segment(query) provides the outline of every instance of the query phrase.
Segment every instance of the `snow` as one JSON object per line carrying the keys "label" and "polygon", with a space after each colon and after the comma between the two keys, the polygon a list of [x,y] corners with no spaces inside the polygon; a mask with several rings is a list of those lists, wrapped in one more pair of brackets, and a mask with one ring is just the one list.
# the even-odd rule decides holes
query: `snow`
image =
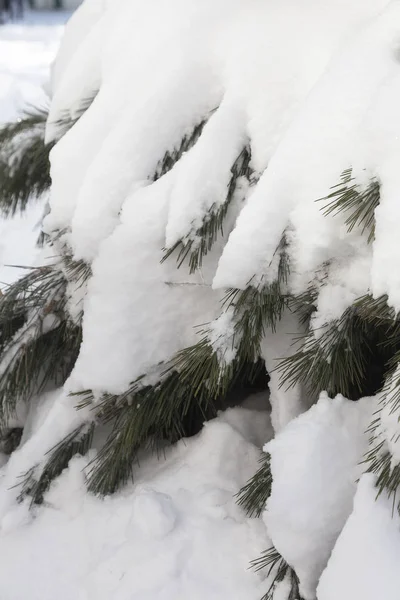
{"label": "snow", "polygon": [[[123,393],[132,381],[149,372],[155,365],[168,362],[178,350],[196,343],[200,338],[193,325],[207,322],[219,314],[219,298],[198,274],[190,275],[187,268],[182,267],[178,272],[173,261],[160,262],[163,236],[167,215],[166,196],[174,178],[174,171],[169,176],[162,178],[154,184],[134,192],[124,205],[119,224],[112,235],[102,245],[100,254],[93,264],[93,276],[89,282],[87,295],[84,302],[83,339],[80,354],[71,377],[71,384],[78,389],[93,389],[99,392]],[[113,348],[110,354],[110,340]]]}
{"label": "snow", "polygon": [[221,206],[226,198],[231,176],[231,168],[234,163],[247,143],[244,116],[237,107],[236,102],[225,97],[219,108],[210,118],[199,141],[180,164],[176,182],[171,193],[169,215],[166,231],[166,247],[171,247],[181,239],[195,239],[196,230],[201,227],[204,217],[212,210],[217,211]]}
{"label": "snow", "polygon": [[[80,107],[98,91],[93,103],[74,127],[57,144],[51,155],[53,185],[49,213],[45,220],[46,232],[64,231],[59,245],[69,245],[75,258],[93,263],[93,277],[84,300],[84,337],[82,349],[73,377],[77,389],[84,387],[104,391],[120,391],[141,374],[172,358],[174,352],[196,341],[193,327],[217,319],[220,294],[210,288],[244,287],[251,281],[274,279],[276,269],[275,251],[290,217],[292,254],[298,287],[309,283],[309,272],[320,262],[336,254],[344,258],[356,253],[352,240],[343,241],[343,221],[325,218],[314,200],[326,193],[344,168],[349,166],[351,145],[343,139],[357,130],[358,106],[394,68],[387,60],[385,23],[369,30],[368,19],[388,4],[383,0],[356,1],[350,6],[342,0],[321,3],[311,0],[301,3],[252,0],[251,8],[240,0],[151,2],[121,0],[117,5],[92,1],[75,15],[55,69],[55,92],[47,135],[49,140],[57,133],[53,124],[65,114],[76,115]],[[201,271],[191,277],[184,268],[174,277],[174,257],[159,267],[162,247],[170,247],[182,237],[196,242],[195,232],[210,207],[219,208],[225,200],[233,162],[248,141],[251,146],[253,168],[258,176],[269,165],[256,188],[242,189],[230,213],[225,233],[232,232],[224,249],[226,238],[219,239]],[[152,182],[158,165],[202,120],[208,120],[196,145],[187,152],[163,182]],[[364,70],[373,63],[375,76],[366,79]],[[78,47],[72,48],[71,38],[76,27]],[[110,363],[109,343],[115,348]],[[158,219],[157,233],[150,219]],[[344,42],[350,50],[338,51]],[[376,41],[365,49],[374,34]],[[327,67],[335,52],[339,56]]]}
{"label": "snow", "polygon": [[266,331],[263,337],[261,345],[261,354],[265,362],[266,369],[271,378],[268,385],[270,393],[270,401],[272,409],[271,418],[275,432],[279,431],[293,419],[309,408],[314,400],[301,383],[297,383],[289,388],[282,383],[281,374],[277,369],[280,359],[293,355],[301,349],[301,337],[304,333],[304,328],[299,322],[297,315],[286,309],[282,317],[277,323],[275,329]]}
{"label": "snow", "polygon": [[[44,106],[48,105],[48,95],[43,89],[49,76],[49,68],[55,56],[63,29],[63,25],[70,13],[62,12],[50,13],[42,12],[38,14],[28,12],[23,22],[16,24],[8,24],[0,26],[0,123],[14,120],[27,105]],[[0,286],[2,290],[27,271],[7,266],[12,265],[33,266],[40,253],[36,247],[45,200],[44,198],[30,206],[24,214],[18,214],[12,219],[0,219]]]}
{"label": "snow", "polygon": [[[86,0],[68,27],[52,77],[53,98],[46,139],[59,137],[58,119],[78,116],[90,99],[93,103],[53,149],[51,156],[52,189],[45,229],[51,234],[63,231],[53,250],[68,250],[91,265],[92,275],[86,287],[69,286],[71,313],[76,320],[83,305],[83,341],[77,363],[64,388],[32,401],[22,444],[0,471],[0,597],[5,600],[96,600],[259,599],[269,585],[248,569],[249,561],[273,544],[298,575],[304,600],[314,600],[320,576],[319,599],[396,597],[393,556],[398,554],[397,520],[390,521],[386,497],[374,504],[373,478],[363,476],[361,461],[369,443],[366,431],[380,398],[365,398],[356,403],[322,394],[317,404],[303,414],[313,400],[300,385],[285,391],[275,369],[276,359],[288,356],[300,346],[293,343],[304,330],[288,310],[274,331],[265,332],[261,352],[271,377],[269,391],[245,404],[271,406],[272,414],[241,408],[231,409],[206,425],[200,434],[166,450],[165,460],[147,456],[135,468],[135,482],[104,501],[85,492],[85,474],[96,450],[74,460],[46,495],[44,505],[29,512],[27,503],[16,504],[18,477],[32,467],[42,468],[47,452],[70,431],[93,417],[88,409],[77,411],[69,392],[91,389],[97,398],[104,392],[123,393],[137,377],[157,380],[176,352],[199,341],[199,327],[211,329],[210,342],[226,363],[234,359],[232,310],[220,310],[226,287],[242,288],[275,280],[279,261],[278,245],[285,233],[290,264],[289,290],[298,294],[313,284],[320,292],[311,324],[315,336],[369,289],[376,296],[387,292],[390,304],[400,311],[400,277],[398,271],[398,129],[400,2],[384,0],[193,0]],[[20,96],[38,99],[42,93],[30,85],[42,80],[61,29],[26,25],[0,29],[0,79],[8,95],[1,98],[0,119],[14,115]],[[163,250],[183,238],[197,242],[195,233],[208,211],[224,204],[234,162],[245,145],[250,145],[255,186],[241,181],[221,236],[199,270],[191,274],[186,264],[177,269],[174,255],[162,263]],[[324,217],[322,200],[350,165],[362,190],[373,176],[381,183],[381,203],[376,212],[376,237],[371,245],[358,229],[348,233],[344,214]],[[271,454],[272,492],[262,520],[247,519],[233,496],[257,469],[260,448]],[[383,596],[373,583],[360,594],[356,584],[364,564],[382,563],[372,548],[379,533],[388,589]],[[161,160],[206,120],[200,139],[165,176],[153,181]],[[14,90],[8,65],[3,69],[3,51],[20,36],[27,39],[13,56],[12,70],[29,48],[27,84],[22,69]],[[388,447],[398,460],[397,415],[382,411],[382,431]],[[18,239],[14,221],[10,232],[4,231],[6,261]],[[288,600],[287,580],[278,586],[274,600]],[[34,257],[29,236],[17,260]]]}
{"label": "snow", "polygon": [[289,423],[264,449],[271,454],[271,468],[273,480],[272,491],[263,516],[273,544],[294,569],[300,580],[300,591],[306,600],[314,600],[317,583],[326,565],[337,538],[352,510],[353,498],[356,491],[356,481],[365,469],[359,464],[368,446],[368,436],[365,432],[371,421],[376,404],[375,398],[364,398],[358,402],[353,402],[339,396],[331,400],[326,394],[322,394],[317,404],[308,411]]}
{"label": "snow", "polygon": [[270,429],[268,414],[236,408],[209,422],[198,436],[180,442],[158,461],[156,457],[142,459],[140,468],[135,466],[135,482],[120,493],[104,500],[88,495],[84,490],[85,469],[89,458],[73,458],[69,467],[52,486],[45,498],[45,504],[32,515],[25,504],[15,505],[2,521],[3,532],[0,538],[0,597],[5,600],[55,600],[81,599],[86,600],[176,600],[180,598],[220,600],[225,597],[240,600],[259,600],[268,585],[260,575],[248,570],[249,561],[258,556],[269,543],[262,520],[247,518],[236,503],[234,495],[258,467],[259,449],[248,440],[247,435],[253,437],[262,422],[264,427],[263,440]]}
{"label": "snow", "polygon": [[318,600],[353,600],[358,597],[364,600],[374,600],[378,598],[398,598],[400,579],[398,565],[398,558],[400,554],[400,519],[393,507],[393,502],[382,494],[378,499],[374,475],[368,474],[361,478],[354,501],[354,509],[345,526],[338,540],[327,567],[322,575],[318,590]]}

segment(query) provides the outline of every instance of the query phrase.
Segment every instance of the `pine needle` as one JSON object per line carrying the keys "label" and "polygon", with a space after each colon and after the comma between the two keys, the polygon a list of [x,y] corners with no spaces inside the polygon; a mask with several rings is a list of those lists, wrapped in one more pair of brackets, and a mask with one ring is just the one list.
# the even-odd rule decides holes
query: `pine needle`
{"label": "pine needle", "polygon": [[67,468],[70,461],[76,455],[85,456],[92,445],[93,435],[95,427],[93,423],[89,425],[82,425],[77,428],[52,449],[48,453],[50,457],[39,477],[36,479],[36,468],[31,469],[23,476],[22,487],[19,499],[21,501],[27,496],[31,496],[31,505],[36,504],[42,504],[44,494],[49,488],[52,482]]}
{"label": "pine needle", "polygon": [[272,481],[272,476],[270,466],[270,454],[263,454],[260,459],[261,467],[243,488],[237,493],[238,503],[246,512],[249,517],[260,517],[266,505],[266,503],[271,493]]}
{"label": "pine needle", "polygon": [[12,216],[19,211],[24,211],[31,200],[38,200],[51,186],[49,155],[53,144],[46,145],[44,141],[44,123],[39,124],[30,116],[23,120],[12,125],[7,125],[0,129],[0,207],[5,216]]}
{"label": "pine needle", "polygon": [[194,126],[190,133],[183,137],[179,146],[170,151],[166,152],[162,160],[158,164],[152,178],[155,182],[166,174],[177,164],[184,154],[194,146],[200,137],[207,122],[213,111],[212,111],[208,117],[202,120]]}
{"label": "pine needle", "polygon": [[227,213],[237,188],[239,177],[246,177],[249,181],[252,173],[250,166],[251,156],[251,152],[249,147],[245,147],[241,152],[232,167],[231,172],[231,176],[224,202],[218,207],[213,205],[205,216],[202,224],[199,228],[191,229],[183,239],[179,240],[170,248],[164,249],[164,253],[161,263],[166,260],[177,251],[177,266],[179,269],[188,258],[190,273],[194,273],[197,269],[201,268],[204,258],[211,250],[218,237],[224,234],[223,227]]}
{"label": "pine needle", "polygon": [[257,572],[262,570],[266,570],[268,579],[272,574],[273,576],[272,582],[261,600],[273,600],[277,585],[285,579],[289,580],[291,588],[287,600],[303,600],[300,595],[299,588],[299,580],[294,570],[290,567],[277,550],[273,547],[272,547],[263,553],[260,558],[253,560],[251,563],[252,568]]}
{"label": "pine needle", "polygon": [[374,178],[365,189],[361,189],[352,176],[352,170],[351,168],[344,171],[341,176],[341,182],[332,188],[333,192],[319,201],[329,201],[324,210],[324,215],[335,215],[343,212],[348,215],[345,222],[350,233],[357,226],[361,227],[362,233],[368,231],[368,242],[372,242],[375,234],[375,209],[379,206],[380,198],[380,182]]}

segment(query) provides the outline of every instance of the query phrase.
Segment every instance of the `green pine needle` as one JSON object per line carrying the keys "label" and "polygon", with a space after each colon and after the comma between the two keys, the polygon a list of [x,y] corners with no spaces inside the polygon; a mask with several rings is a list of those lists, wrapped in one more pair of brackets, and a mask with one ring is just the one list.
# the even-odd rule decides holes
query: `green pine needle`
{"label": "green pine needle", "polygon": [[366,189],[361,189],[352,176],[352,170],[351,168],[344,171],[341,176],[341,182],[332,188],[333,191],[325,198],[320,200],[329,201],[324,208],[324,215],[336,214],[343,212],[348,215],[345,222],[350,233],[357,226],[361,227],[363,233],[368,231],[368,241],[372,243],[375,233],[375,209],[379,206],[380,198],[380,183],[375,179],[372,180]]}
{"label": "green pine needle", "polygon": [[81,340],[81,330],[64,321],[57,327],[41,335],[39,327],[34,332],[35,337],[27,343],[18,347],[14,356],[0,376],[0,421],[5,422],[14,415],[15,409],[19,402],[27,402],[35,395],[47,388],[51,384],[54,388],[63,384],[71,372],[79,351]]}
{"label": "green pine needle", "polygon": [[70,254],[65,254],[62,259],[64,267],[68,281],[71,281],[79,285],[79,287],[84,285],[90,278],[92,274],[91,265],[82,260],[75,261]]}
{"label": "green pine needle", "polygon": [[65,312],[67,299],[65,295],[66,281],[63,275],[55,266],[32,269],[22,278],[8,287],[5,294],[0,297],[0,354],[2,370],[0,376],[0,419],[5,423],[13,414],[18,403],[22,401],[26,402],[34,395],[50,386],[62,385],[70,373],[78,355],[81,341],[81,328],[70,323]]}
{"label": "green pine needle", "polygon": [[253,170],[250,168],[251,154],[250,148],[245,147],[239,155],[232,167],[230,181],[227,190],[227,195],[222,205],[218,206],[213,205],[205,217],[201,226],[193,229],[182,239],[178,241],[170,248],[164,250],[164,254],[161,262],[163,262],[177,251],[177,268],[181,267],[184,262],[188,259],[190,273],[194,273],[197,269],[201,268],[204,258],[211,250],[218,237],[224,234],[223,227],[227,213],[237,188],[239,178],[245,176],[249,181]]}
{"label": "green pine needle", "polygon": [[162,159],[158,164],[155,172],[152,178],[153,181],[156,181],[169,172],[188,150],[190,150],[196,143],[200,137],[206,123],[207,123],[209,116],[205,119],[202,119],[192,130],[191,132],[183,137],[179,146],[171,151],[167,151]]}
{"label": "green pine needle", "polygon": [[0,148],[13,142],[19,136],[24,136],[36,131],[44,131],[48,115],[48,109],[45,107],[30,107],[24,110],[20,116],[16,121],[2,124],[0,128]]}
{"label": "green pine needle", "polygon": [[370,342],[374,337],[374,333],[368,325],[356,315],[354,308],[350,308],[345,311],[341,318],[332,322],[316,334],[312,331],[301,338],[305,344],[291,356],[280,360],[278,369],[282,374],[282,384],[291,387],[300,382],[304,383],[313,395],[325,390],[332,395],[340,393],[349,398],[360,397],[363,391],[368,369],[373,355],[373,350]]}
{"label": "green pine needle", "polygon": [[260,516],[265,508],[266,503],[271,493],[272,481],[272,477],[270,465],[270,454],[263,454],[260,460],[261,466],[255,474],[243,488],[237,493],[238,503],[246,512],[249,517],[260,517]]}
{"label": "green pine needle", "polygon": [[24,211],[31,200],[39,199],[51,186],[49,154],[53,145],[44,143],[44,131],[34,131],[0,146],[0,208],[5,216],[12,216],[19,211]]}
{"label": "green pine needle", "polygon": [[355,305],[358,315],[364,320],[369,322],[386,321],[391,328],[397,317],[394,309],[388,305],[388,297],[386,294],[375,299],[370,295],[366,295],[356,301]]}
{"label": "green pine needle", "polygon": [[95,90],[85,98],[81,99],[80,104],[78,108],[74,107],[73,114],[70,110],[65,110],[60,113],[55,121],[49,121],[49,125],[54,128],[56,133],[53,135],[54,141],[58,141],[62,137],[78,122],[83,115],[91,106],[97,96],[98,90]]}
{"label": "green pine needle", "polygon": [[286,578],[289,579],[291,586],[289,595],[287,600],[303,600],[300,595],[299,588],[299,580],[294,570],[290,567],[277,550],[273,547],[264,552],[259,558],[252,561],[251,564],[252,568],[257,572],[262,570],[266,570],[267,577],[273,576],[272,582],[261,600],[273,600],[275,591],[278,584]]}
{"label": "green pine needle", "polygon": [[95,426],[93,423],[89,425],[82,425],[78,427],[47,453],[50,457],[38,478],[36,474],[37,469],[35,467],[23,476],[21,491],[19,498],[20,502],[27,496],[31,496],[31,505],[36,504],[42,504],[44,494],[49,488],[52,482],[67,468],[70,461],[74,456],[78,455],[83,456],[87,454],[92,444]]}
{"label": "green pine needle", "polygon": [[[393,508],[397,508],[400,515],[400,464],[393,463],[393,457],[387,449],[386,441],[382,436],[380,429],[381,424],[380,417],[380,411],[390,409],[389,414],[400,415],[400,377],[396,377],[395,369],[400,364],[400,350],[392,358],[388,365],[388,374],[381,401],[380,406],[369,429],[371,433],[370,448],[365,457],[364,461],[368,466],[367,471],[377,475],[376,486],[378,490],[378,496],[385,491],[389,497],[393,502]],[[400,439],[400,416],[399,419],[399,432],[398,436]]]}
{"label": "green pine needle", "polygon": [[[208,390],[206,380],[202,383],[200,388],[191,385],[187,379],[188,375],[173,371],[165,374],[159,385],[140,389],[139,382],[134,383],[126,393],[121,396],[106,395],[96,410],[97,418],[104,422],[114,421],[113,431],[95,458],[88,476],[88,489],[96,494],[105,495],[112,493],[131,480],[133,464],[139,450],[148,446],[157,451],[164,440],[175,442],[185,434],[185,421],[194,406],[204,415],[204,420],[217,415],[213,405],[213,399]],[[89,396],[85,391],[85,402]]]}

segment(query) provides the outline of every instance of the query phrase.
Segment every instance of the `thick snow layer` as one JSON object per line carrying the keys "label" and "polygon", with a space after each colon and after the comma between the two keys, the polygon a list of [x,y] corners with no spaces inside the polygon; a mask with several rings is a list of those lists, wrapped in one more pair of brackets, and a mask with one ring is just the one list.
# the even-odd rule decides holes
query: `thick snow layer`
{"label": "thick snow layer", "polygon": [[[72,116],[99,90],[93,104],[56,146],[51,155],[53,184],[50,213],[45,220],[46,231],[64,231],[62,243],[68,243],[77,259],[93,262],[93,277],[85,300],[84,341],[74,377],[77,386],[113,391],[122,390],[129,382],[195,339],[193,328],[216,318],[219,295],[201,287],[245,287],[252,277],[273,277],[276,270],[275,250],[288,223],[292,222],[291,242],[296,272],[301,284],[309,283],[309,271],[331,256],[357,256],[357,242],[343,239],[343,219],[325,219],[314,200],[327,192],[354,155],[346,137],[355,134],[365,100],[394,68],[390,47],[398,32],[388,27],[390,12],[368,26],[368,20],[388,4],[385,0],[346,2],[252,0],[250,4],[241,0],[185,0],[161,1],[121,0],[117,3],[91,1],[78,12],[67,33],[61,53],[58,78],[47,135],[55,135],[53,124],[68,113]],[[184,270],[173,280],[174,256],[160,268],[161,249],[187,236],[191,241],[207,210],[218,208],[225,201],[232,163],[246,144],[251,146],[252,164],[256,178],[269,165],[254,192],[244,189],[231,221],[245,204],[220,260],[224,239],[207,260],[207,268],[192,278]],[[153,183],[153,177],[165,154],[176,149],[201,121],[208,120],[198,141],[164,181]],[[344,273],[338,284],[345,302],[350,302],[355,291],[347,292]],[[73,28],[77,27],[77,49],[70,44]],[[336,60],[327,68],[331,56],[338,52]],[[181,287],[173,290],[166,288],[173,282]],[[110,363],[109,345],[115,350]],[[366,77],[366,65],[374,75]],[[344,42],[348,50],[338,53]],[[330,305],[323,312],[330,315]]]}
{"label": "thick snow layer", "polygon": [[[400,87],[398,48],[400,37],[400,8],[398,2],[391,2],[380,15],[356,30],[334,55],[329,65],[297,112],[258,185],[241,214],[222,256],[214,283],[215,287],[233,286],[245,287],[251,278],[269,278],[274,253],[284,230],[289,228],[289,254],[294,278],[303,290],[308,286],[311,273],[333,259],[354,263],[354,271],[366,254],[359,244],[360,231],[356,229],[354,235],[349,235],[344,224],[344,215],[327,218],[323,213],[324,205],[318,200],[328,195],[332,186],[338,183],[341,172],[354,165],[357,180],[364,184],[373,176],[381,182],[381,200],[376,212],[375,240],[369,262],[372,290],[375,296],[387,293],[391,305],[400,310],[400,286],[397,266],[399,258],[397,252],[398,212],[397,208],[398,170],[398,104],[396,100]],[[347,300],[346,305],[354,292],[352,281],[348,278]],[[369,277],[365,277],[362,293],[368,291]],[[336,303],[332,299],[330,309]]]}
{"label": "thick snow layer", "polygon": [[262,520],[247,518],[236,503],[234,495],[258,467],[259,449],[247,440],[259,437],[263,423],[263,438],[267,440],[270,430],[268,414],[236,408],[230,410],[205,426],[198,436],[181,442],[167,452],[165,458],[150,457],[141,461],[141,468],[135,468],[135,482],[119,494],[103,500],[87,495],[84,486],[86,459],[76,458],[46,495],[45,504],[32,515],[25,504],[16,506],[3,518],[0,539],[0,597],[4,600],[102,600],[195,600],[233,598],[237,600],[258,600],[269,585],[248,568],[249,562],[270,544]]}
{"label": "thick snow layer", "polygon": [[182,267],[178,272],[173,261],[161,263],[161,248],[167,215],[166,196],[175,176],[173,171],[169,176],[132,194],[131,198],[126,202],[121,217],[121,222],[114,232],[102,245],[99,257],[93,262],[93,276],[88,286],[88,293],[84,303],[83,340],[79,357],[72,375],[72,380],[78,388],[121,393],[138,377],[147,373],[156,364],[169,361],[177,351],[200,340],[193,325],[207,322],[217,316],[219,311],[219,302],[209,283],[204,282],[199,275],[189,275],[188,270]]}
{"label": "thick snow layer", "polygon": [[382,495],[378,499],[374,476],[369,474],[363,476],[359,483],[354,503],[354,508],[337,542],[327,567],[322,575],[318,589],[318,600],[356,600],[394,599],[399,597],[400,575],[398,564],[400,553],[400,519],[393,507],[393,501]]}
{"label": "thick snow layer", "polygon": [[359,464],[368,446],[368,437],[365,433],[377,404],[374,398],[364,398],[358,402],[352,402],[340,396],[330,399],[323,393],[318,403],[307,412],[292,421],[265,448],[271,455],[271,467],[273,480],[272,491],[264,516],[268,533],[277,549],[295,570],[300,580],[302,594],[306,600],[314,600],[319,578],[326,565],[337,538],[352,510],[353,498],[356,491],[356,482],[363,470]]}
{"label": "thick snow layer", "polygon": [[64,32],[62,46],[57,55],[57,59],[52,66],[51,79],[51,85],[53,93],[56,91],[59,82],[62,78],[64,73],[81,42],[87,35],[97,21],[103,14],[106,4],[106,0],[85,0],[72,15],[68,22]]}

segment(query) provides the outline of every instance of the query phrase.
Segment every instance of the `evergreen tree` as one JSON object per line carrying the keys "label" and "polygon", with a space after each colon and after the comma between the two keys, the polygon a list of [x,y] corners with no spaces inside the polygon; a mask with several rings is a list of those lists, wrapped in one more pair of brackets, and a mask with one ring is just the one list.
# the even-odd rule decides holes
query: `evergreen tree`
{"label": "evergreen tree", "polygon": [[[51,150],[52,198],[44,223],[45,251],[53,260],[29,271],[0,297],[1,351],[0,378],[0,412],[4,443],[15,434],[12,422],[18,407],[48,390],[61,389],[52,409],[69,406],[62,429],[43,428],[16,450],[6,481],[20,484],[15,494],[40,505],[48,488],[76,454],[88,454],[100,430],[107,433],[87,471],[87,490],[101,497],[118,491],[132,478],[132,466],[143,448],[160,449],[200,430],[202,423],[253,390],[268,389],[276,439],[291,419],[310,409],[324,391],[332,398],[339,394],[361,405],[366,397],[376,396],[378,409],[369,430],[371,439],[362,470],[375,474],[376,494],[387,494],[399,512],[400,327],[396,237],[397,143],[390,139],[387,123],[395,129],[393,97],[397,82],[392,21],[400,18],[399,7],[392,5],[357,33],[352,19],[338,32],[351,32],[352,44],[345,46],[319,82],[319,64],[315,67],[313,91],[305,80],[297,97],[282,109],[290,114],[290,125],[277,131],[281,144],[261,151],[256,129],[268,131],[269,119],[284,119],[279,111],[251,115],[251,93],[264,100],[257,87],[235,97],[235,81],[215,82],[206,60],[196,62],[198,46],[186,37],[181,48],[161,36],[144,47],[140,66],[134,59],[138,44],[122,23],[133,23],[135,6],[122,1],[117,10],[98,19],[58,74],[50,112],[32,110],[0,130],[0,205],[7,216],[23,209],[50,187],[49,154]],[[252,566],[268,575],[264,600],[272,600],[285,584],[286,600],[311,600],[313,592],[271,535],[273,544]],[[274,489],[274,444],[263,455],[258,472],[238,494],[238,502],[251,517],[260,518]],[[110,57],[122,47],[110,29],[108,53],[100,58],[105,22],[112,14],[128,52],[112,73]],[[379,1],[370,9],[360,7],[356,25],[379,9]],[[155,42],[160,63],[151,74],[141,64],[153,65]],[[271,95],[276,74],[273,69],[263,81]],[[208,20],[223,30],[223,18],[212,10]],[[150,15],[144,11],[136,28],[148,26]],[[185,26],[178,18],[173,30],[178,39]],[[351,64],[351,81],[343,75]],[[81,24],[90,14],[81,9]],[[366,83],[365,68],[373,56]],[[126,84],[127,71],[135,85]],[[238,64],[239,79],[246,67]],[[18,433],[10,450],[20,443]],[[204,41],[204,57],[211,50]],[[289,72],[287,86],[295,85]],[[78,73],[80,85],[72,85]]]}

